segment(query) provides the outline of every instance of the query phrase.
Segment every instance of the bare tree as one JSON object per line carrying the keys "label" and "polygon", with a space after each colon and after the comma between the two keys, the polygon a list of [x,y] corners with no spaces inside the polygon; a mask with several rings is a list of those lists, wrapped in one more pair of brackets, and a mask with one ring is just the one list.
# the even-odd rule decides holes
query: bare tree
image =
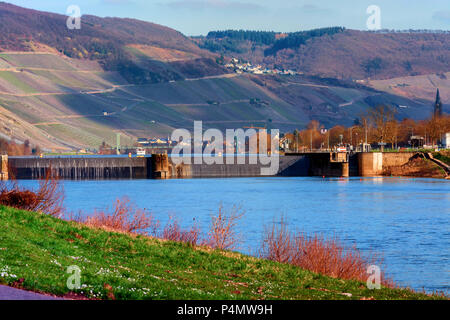
{"label": "bare tree", "polygon": [[[390,107],[382,105],[373,108],[369,110],[367,116],[369,121],[374,127],[373,133],[375,142],[379,142],[383,143],[387,142],[392,139],[392,131],[389,127],[389,123],[393,124],[392,123],[396,122],[395,117],[395,113]],[[382,152],[385,146],[381,145]]]}

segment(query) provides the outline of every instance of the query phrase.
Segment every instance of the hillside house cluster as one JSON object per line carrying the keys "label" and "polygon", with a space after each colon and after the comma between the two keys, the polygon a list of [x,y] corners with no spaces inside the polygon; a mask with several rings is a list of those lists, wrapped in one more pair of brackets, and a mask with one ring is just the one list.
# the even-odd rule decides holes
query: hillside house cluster
{"label": "hillside house cluster", "polygon": [[137,141],[140,146],[145,147],[169,147],[173,146],[173,141],[168,138],[154,138],[150,139],[144,138],[138,138],[138,140]]}
{"label": "hillside house cluster", "polygon": [[284,70],[272,69],[266,68],[261,65],[253,65],[250,63],[240,63],[238,59],[234,58],[232,58],[230,62],[224,66],[229,69],[233,69],[236,73],[240,74],[244,73],[259,74],[259,75],[266,74],[293,75],[301,74],[301,73],[291,70]]}

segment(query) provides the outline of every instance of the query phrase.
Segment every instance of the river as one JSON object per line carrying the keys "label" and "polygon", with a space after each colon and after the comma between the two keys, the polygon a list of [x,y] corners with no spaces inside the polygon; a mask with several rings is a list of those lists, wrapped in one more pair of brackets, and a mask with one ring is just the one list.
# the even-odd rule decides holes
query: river
{"label": "river", "polygon": [[[183,226],[192,225],[194,218],[203,232],[207,232],[211,214],[216,212],[221,204],[227,209],[239,204],[245,212],[237,228],[244,238],[238,251],[253,254],[261,244],[264,228],[283,216],[291,228],[312,234],[319,233],[328,236],[337,236],[348,245],[355,245],[363,252],[376,252],[382,256],[386,272],[397,284],[431,292],[435,290],[449,292],[450,282],[449,250],[450,246],[450,181],[434,179],[384,178],[348,178],[344,179],[300,178],[283,178],[270,177],[260,178],[137,180],[63,181],[66,196],[65,203],[68,210],[75,212],[81,210],[86,213],[112,205],[115,199],[126,196],[138,206],[147,209],[164,224],[170,215],[177,217]],[[24,180],[19,183],[25,186],[35,186],[37,182]]]}

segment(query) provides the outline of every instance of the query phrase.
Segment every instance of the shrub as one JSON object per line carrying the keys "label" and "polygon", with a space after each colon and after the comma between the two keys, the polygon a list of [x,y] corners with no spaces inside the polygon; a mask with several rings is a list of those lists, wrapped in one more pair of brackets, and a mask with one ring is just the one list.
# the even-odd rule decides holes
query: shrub
{"label": "shrub", "polygon": [[112,211],[107,210],[95,211],[93,215],[86,218],[82,222],[90,226],[109,229],[115,231],[148,235],[148,230],[157,230],[159,226],[159,222],[155,221],[152,216],[144,209],[136,208],[134,204],[132,204],[128,198],[125,197],[121,199],[117,199],[113,208]]}
{"label": "shrub", "polygon": [[200,229],[195,225],[189,229],[183,230],[180,226],[177,219],[170,217],[170,218],[164,229],[162,233],[161,238],[171,241],[183,242],[193,246],[197,245],[199,241],[200,237]]}
{"label": "shrub", "polygon": [[[290,231],[283,219],[279,225],[273,224],[272,228],[266,228],[264,239],[261,252],[261,257],[282,263],[287,263],[318,273],[336,278],[345,279],[351,279],[364,282],[368,279],[367,268],[371,265],[376,264],[380,264],[374,256],[370,257],[363,257],[360,252],[356,247],[346,247],[336,238],[327,238],[318,235],[310,236],[303,233],[295,233]],[[392,281],[386,278],[382,272],[381,278],[382,284],[386,286],[393,286]]]}
{"label": "shrub", "polygon": [[240,242],[240,235],[236,232],[235,228],[238,220],[242,217],[244,213],[241,209],[241,207],[233,206],[231,210],[228,214],[224,211],[223,205],[220,205],[217,215],[211,217],[210,229],[208,234],[207,245],[213,248],[221,250],[231,250],[236,249],[237,244]]}
{"label": "shrub", "polygon": [[0,205],[10,206],[15,208],[29,211],[40,212],[57,217],[62,217],[64,210],[63,204],[64,198],[64,193],[63,188],[56,176],[51,175],[51,170],[48,170],[45,178],[39,181],[39,187],[36,191],[20,188],[14,180],[7,182],[3,182],[0,186]]}

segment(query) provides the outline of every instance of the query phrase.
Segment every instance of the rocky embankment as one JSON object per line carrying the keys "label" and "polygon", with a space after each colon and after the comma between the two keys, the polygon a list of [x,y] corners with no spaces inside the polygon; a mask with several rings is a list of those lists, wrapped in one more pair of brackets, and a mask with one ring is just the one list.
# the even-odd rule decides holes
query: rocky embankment
{"label": "rocky embankment", "polygon": [[389,176],[405,176],[429,178],[433,178],[450,179],[449,166],[444,160],[448,159],[450,151],[446,150],[434,154],[428,153],[418,153],[409,160],[406,164],[399,166],[393,166],[389,167],[384,170],[384,175]]}

